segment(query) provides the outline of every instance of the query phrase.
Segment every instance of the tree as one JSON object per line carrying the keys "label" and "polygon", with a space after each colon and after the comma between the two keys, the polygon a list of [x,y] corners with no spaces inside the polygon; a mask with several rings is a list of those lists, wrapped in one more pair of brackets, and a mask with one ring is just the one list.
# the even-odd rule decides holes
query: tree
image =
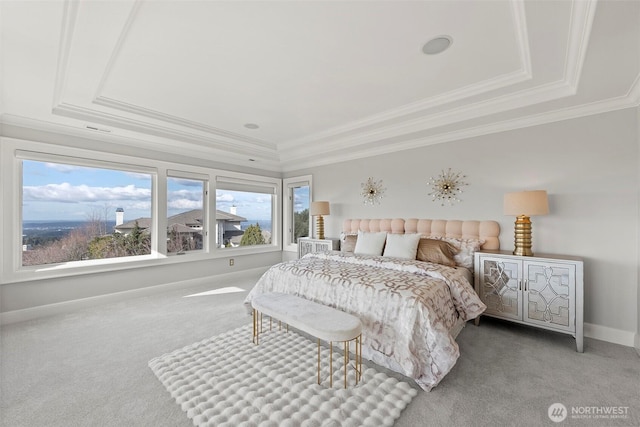
{"label": "tree", "polygon": [[241,239],[240,246],[260,245],[266,243],[262,232],[261,228],[257,222],[255,225],[251,225],[245,230],[243,235]]}
{"label": "tree", "polygon": [[125,246],[127,255],[142,255],[150,253],[150,240],[149,235],[145,233],[139,226],[138,221],[135,221],[134,227],[129,235],[125,236]]}
{"label": "tree", "polygon": [[309,208],[299,212],[294,212],[294,242],[297,243],[299,237],[309,237]]}

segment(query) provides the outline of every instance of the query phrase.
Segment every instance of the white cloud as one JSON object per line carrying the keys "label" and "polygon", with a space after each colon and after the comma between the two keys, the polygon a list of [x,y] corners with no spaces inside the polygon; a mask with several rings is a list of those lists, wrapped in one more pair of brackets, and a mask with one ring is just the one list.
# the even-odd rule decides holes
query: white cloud
{"label": "white cloud", "polygon": [[183,199],[176,199],[178,200],[173,200],[168,203],[168,208],[171,209],[184,210],[197,209],[201,209],[203,205],[202,201]]}
{"label": "white cloud", "polygon": [[151,196],[151,190],[146,188],[138,188],[133,185],[129,185],[121,187],[92,187],[85,185],[72,185],[68,183],[60,184],[49,184],[42,186],[27,186],[23,187],[23,197],[25,201],[41,201],[70,203],[91,202],[123,201],[128,200],[148,200]]}
{"label": "white cloud", "polygon": [[221,202],[232,202],[235,200],[234,196],[228,193],[218,193],[216,196],[216,201]]}
{"label": "white cloud", "polygon": [[198,201],[201,205],[203,195],[202,191],[178,190],[169,192],[168,197],[170,203],[175,200],[184,199],[192,201]]}

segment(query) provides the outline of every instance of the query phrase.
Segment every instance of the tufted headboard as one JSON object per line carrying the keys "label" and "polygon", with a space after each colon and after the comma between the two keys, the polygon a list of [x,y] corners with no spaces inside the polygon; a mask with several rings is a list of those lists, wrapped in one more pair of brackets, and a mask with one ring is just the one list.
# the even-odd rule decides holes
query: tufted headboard
{"label": "tufted headboard", "polygon": [[403,219],[395,219],[344,219],[342,230],[345,234],[355,233],[359,230],[366,232],[373,232],[384,231],[395,234],[412,233],[419,233],[426,237],[472,238],[485,241],[481,248],[487,250],[500,250],[500,244],[499,239],[500,227],[497,221],[457,220]]}

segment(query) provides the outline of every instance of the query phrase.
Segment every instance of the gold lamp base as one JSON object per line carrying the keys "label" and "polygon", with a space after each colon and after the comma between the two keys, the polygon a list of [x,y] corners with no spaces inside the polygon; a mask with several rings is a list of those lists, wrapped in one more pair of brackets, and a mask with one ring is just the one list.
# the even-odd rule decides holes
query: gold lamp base
{"label": "gold lamp base", "polygon": [[521,215],[516,218],[515,225],[515,248],[512,254],[519,256],[532,256],[534,255],[531,249],[532,245],[532,224],[529,217],[525,215]]}
{"label": "gold lamp base", "polygon": [[323,216],[318,214],[317,219],[317,238],[322,240],[325,238],[324,233],[324,223]]}

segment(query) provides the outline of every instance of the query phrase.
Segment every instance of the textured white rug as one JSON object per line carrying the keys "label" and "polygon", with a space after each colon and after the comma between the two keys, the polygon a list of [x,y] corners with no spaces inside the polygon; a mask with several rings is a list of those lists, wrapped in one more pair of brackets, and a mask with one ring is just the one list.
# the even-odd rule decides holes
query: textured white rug
{"label": "textured white rug", "polygon": [[333,362],[334,371],[333,388],[329,388],[328,370],[329,348],[321,349],[322,371],[322,385],[317,385],[317,344],[292,331],[274,329],[260,335],[260,346],[251,343],[251,324],[152,359],[148,365],[196,426],[265,426],[391,426],[417,393],[410,385],[364,365],[363,380],[354,387],[354,372],[351,366],[348,371],[349,388],[344,389],[343,358],[334,345]]}

